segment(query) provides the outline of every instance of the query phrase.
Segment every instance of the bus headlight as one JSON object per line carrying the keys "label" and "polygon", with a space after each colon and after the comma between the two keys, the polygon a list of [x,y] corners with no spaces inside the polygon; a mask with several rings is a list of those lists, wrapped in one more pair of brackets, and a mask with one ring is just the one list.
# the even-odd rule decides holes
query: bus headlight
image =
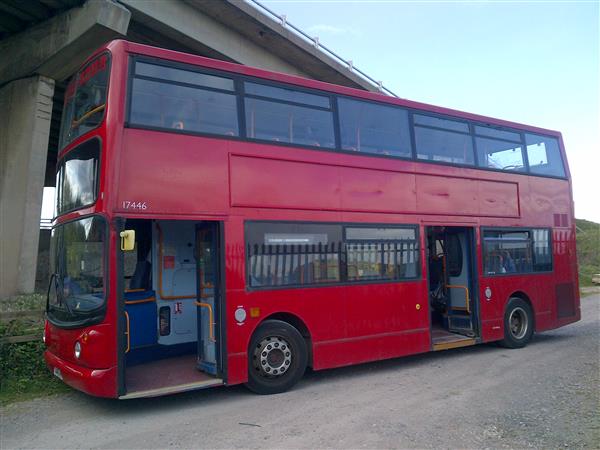
{"label": "bus headlight", "polygon": [[81,345],[79,341],[76,341],[74,348],[74,355],[76,359],[79,359],[81,354]]}

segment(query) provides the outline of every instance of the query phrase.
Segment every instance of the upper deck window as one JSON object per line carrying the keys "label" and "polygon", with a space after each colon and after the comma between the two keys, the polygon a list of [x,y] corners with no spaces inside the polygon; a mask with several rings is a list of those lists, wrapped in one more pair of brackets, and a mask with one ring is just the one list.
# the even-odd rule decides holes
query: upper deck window
{"label": "upper deck window", "polygon": [[232,79],[212,75],[153,64],[138,62],[135,65],[135,74],[139,76],[143,76],[151,78],[176,82],[208,88],[230,91],[234,91],[234,84]]}
{"label": "upper deck window", "polygon": [[519,171],[525,171],[525,166],[520,134],[516,133],[483,126],[476,126],[475,129],[476,138],[475,138],[478,155],[478,163],[480,167],[502,170]]}
{"label": "upper deck window", "polygon": [[469,128],[468,124],[463,122],[416,114],[413,115],[414,124],[415,140],[417,155],[418,159],[459,164],[474,165],[474,155],[472,139],[469,133]]}
{"label": "upper deck window", "polygon": [[99,170],[99,166],[100,144],[98,139],[93,139],[82,144],[71,151],[59,162],[57,174],[57,192],[56,197],[57,203],[56,208],[57,214],[62,214],[69,211],[93,204],[96,200]]}
{"label": "upper deck window", "polygon": [[105,111],[109,76],[110,56],[106,53],[99,56],[81,69],[72,79],[65,92],[65,96],[60,137],[60,149],[65,146],[76,138],[98,126],[103,119]]}
{"label": "upper deck window", "polygon": [[130,114],[130,123],[151,127],[234,136],[239,136],[239,130],[236,99],[233,80],[229,78],[136,61],[132,90]]}
{"label": "upper deck window", "polygon": [[255,83],[245,83],[245,94],[279,100],[287,102],[329,109],[330,107],[330,98],[325,96],[306,93],[306,92],[294,90],[290,88],[282,88]]}
{"label": "upper deck window", "polygon": [[403,157],[411,157],[411,146],[407,111],[400,108],[345,98],[338,98],[338,104],[340,121],[341,147],[345,150]]}
{"label": "upper deck window", "polygon": [[247,138],[319,147],[334,148],[335,144],[333,117],[329,97],[305,92],[299,90],[279,88],[255,83],[245,83],[244,87],[246,96],[245,101]]}
{"label": "upper deck window", "polygon": [[356,98],[266,79],[141,56],[133,58],[130,83],[127,126],[211,136],[220,136],[287,146],[311,147],[315,149],[352,152],[358,155],[376,155],[526,174],[564,178],[567,174],[557,138],[528,133],[521,129],[502,125],[495,125],[454,115]]}
{"label": "upper deck window", "polygon": [[525,134],[527,153],[530,171],[532,174],[550,175],[564,177],[565,172],[557,139],[533,134]]}

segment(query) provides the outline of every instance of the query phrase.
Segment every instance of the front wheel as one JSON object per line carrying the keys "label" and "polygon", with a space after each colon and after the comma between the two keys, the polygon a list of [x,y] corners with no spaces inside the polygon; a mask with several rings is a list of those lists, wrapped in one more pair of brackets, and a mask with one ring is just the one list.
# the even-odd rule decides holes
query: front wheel
{"label": "front wheel", "polygon": [[533,334],[533,315],[532,310],[528,303],[520,298],[511,297],[507,305],[504,317],[504,338],[499,344],[508,348],[522,348],[530,341]]}
{"label": "front wheel", "polygon": [[268,320],[259,326],[252,337],[248,353],[248,377],[247,388],[259,394],[273,394],[283,392],[289,389],[298,382],[303,375],[307,365],[307,353],[305,340],[297,329],[285,322],[277,320]]}

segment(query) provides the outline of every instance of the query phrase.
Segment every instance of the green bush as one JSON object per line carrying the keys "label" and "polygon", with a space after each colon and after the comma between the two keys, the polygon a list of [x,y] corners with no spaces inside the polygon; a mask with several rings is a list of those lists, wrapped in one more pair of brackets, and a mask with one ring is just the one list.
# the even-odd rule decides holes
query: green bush
{"label": "green bush", "polygon": [[588,286],[592,285],[591,279],[593,274],[600,273],[600,224],[586,220],[576,219],[577,233],[577,251],[579,270],[580,286]]}
{"label": "green bush", "polygon": [[[42,341],[43,325],[43,319],[26,319],[12,320],[6,323],[0,323],[0,338],[30,334],[37,334],[39,339],[31,342],[17,343],[8,343],[0,344],[0,404],[5,404],[16,401],[64,391],[68,389],[63,383],[52,375],[47,368],[43,357],[44,345]],[[33,309],[39,310],[40,296],[19,296],[15,302],[8,305],[2,304],[2,312]]]}

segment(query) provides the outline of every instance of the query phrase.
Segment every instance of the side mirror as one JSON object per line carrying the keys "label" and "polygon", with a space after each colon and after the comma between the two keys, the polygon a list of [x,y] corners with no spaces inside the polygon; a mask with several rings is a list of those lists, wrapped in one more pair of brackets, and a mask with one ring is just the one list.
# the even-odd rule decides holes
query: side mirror
{"label": "side mirror", "polygon": [[120,232],[121,244],[120,244],[122,252],[123,251],[131,251],[134,249],[135,243],[135,230],[125,230]]}

